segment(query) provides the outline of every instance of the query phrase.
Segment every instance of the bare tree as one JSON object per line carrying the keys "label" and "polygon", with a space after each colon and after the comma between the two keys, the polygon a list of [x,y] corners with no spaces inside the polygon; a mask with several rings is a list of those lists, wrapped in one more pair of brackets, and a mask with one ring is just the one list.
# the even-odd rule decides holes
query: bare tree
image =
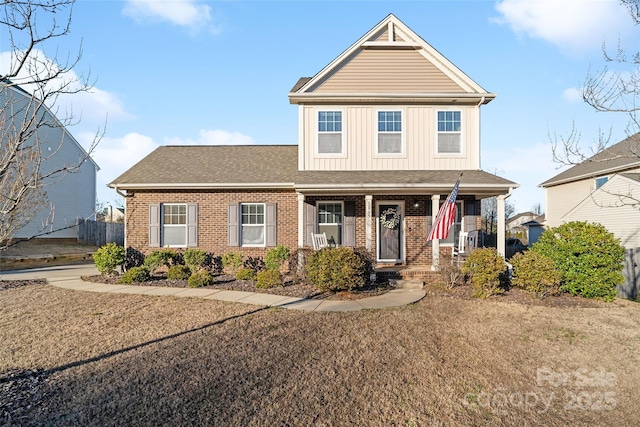
{"label": "bare tree", "polygon": [[[76,54],[62,56],[55,50],[49,56],[46,49],[53,45],[56,40],[69,34],[74,0],[0,0],[0,38],[9,41],[11,50],[8,69],[0,74],[0,251],[11,245],[11,238],[15,231],[25,226],[43,209],[48,209],[47,187],[54,184],[67,174],[77,172],[98,143],[100,135],[96,134],[92,146],[72,162],[61,162],[56,157],[69,137],[66,131],[58,132],[56,141],[51,141],[52,129],[65,129],[77,122],[72,112],[61,112],[57,106],[58,97],[87,91],[92,87],[88,78],[78,77],[73,70],[82,57],[81,45]],[[51,209],[34,237],[58,231],[50,228],[55,211]]]}
{"label": "bare tree", "polygon": [[531,211],[533,213],[536,215],[540,216],[540,215],[544,214],[544,208],[543,210],[542,205],[539,201],[532,206]]}
{"label": "bare tree", "polygon": [[[481,213],[482,229],[488,234],[493,234],[497,233],[498,217],[498,201],[496,196],[482,199],[481,204]],[[512,216],[515,212],[515,205],[508,200],[505,200],[505,217],[501,220],[505,220]]]}
{"label": "bare tree", "polygon": [[[615,54],[611,52],[604,41],[602,48],[605,65],[600,71],[594,71],[589,69],[581,90],[582,99],[597,112],[623,114],[629,117],[626,132],[636,143],[636,148],[628,156],[640,157],[640,138],[637,134],[640,130],[640,123],[638,115],[640,111],[639,99],[640,95],[640,52],[627,52],[619,41]],[[553,152],[554,161],[562,165],[571,166],[590,159],[596,154],[603,152],[610,146],[612,130],[600,130],[596,139],[588,151],[584,149],[581,140],[582,136],[573,123],[571,130],[565,137],[556,133],[550,136]],[[635,25],[640,25],[640,0],[619,0],[627,8]],[[607,161],[607,157],[600,156],[596,161]],[[620,156],[620,154],[612,153],[611,156]]]}

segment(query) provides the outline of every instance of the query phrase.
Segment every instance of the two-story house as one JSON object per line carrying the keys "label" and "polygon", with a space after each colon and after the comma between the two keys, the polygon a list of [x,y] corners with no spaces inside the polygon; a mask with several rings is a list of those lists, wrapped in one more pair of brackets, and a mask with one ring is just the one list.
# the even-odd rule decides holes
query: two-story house
{"label": "two-story house", "polygon": [[[27,164],[11,160],[10,171],[4,185],[15,185],[15,173],[26,173],[28,179],[37,176],[35,188],[30,190],[35,194],[42,193],[42,197],[38,196],[28,197],[19,216],[21,226],[12,232],[12,239],[27,239],[35,237],[53,239],[77,239],[78,233],[77,224],[80,219],[95,218],[96,194],[96,177],[99,167],[80,144],[54,114],[42,101],[8,79],[0,81],[0,153],[5,161],[15,151],[29,151],[33,149],[33,155]],[[17,221],[15,211],[13,221]],[[10,197],[3,193],[2,198]],[[20,160],[24,161],[24,155]]]}
{"label": "two-story house", "polygon": [[[496,97],[483,89],[397,18],[390,14],[313,77],[300,79],[289,92],[289,102],[298,106],[298,145],[271,146],[162,146],[109,184],[126,197],[126,244],[145,252],[160,246],[186,247],[195,246],[220,254],[237,248],[249,256],[263,256],[269,247],[282,244],[291,248],[311,246],[311,233],[325,233],[332,244],[368,248],[379,264],[431,267],[440,254],[450,255],[461,231],[478,230],[481,198],[497,196],[504,218],[504,200],[518,184],[480,170],[480,107]],[[436,213],[462,172],[455,222],[447,240],[425,241]],[[504,254],[504,221],[499,226],[499,249]]]}

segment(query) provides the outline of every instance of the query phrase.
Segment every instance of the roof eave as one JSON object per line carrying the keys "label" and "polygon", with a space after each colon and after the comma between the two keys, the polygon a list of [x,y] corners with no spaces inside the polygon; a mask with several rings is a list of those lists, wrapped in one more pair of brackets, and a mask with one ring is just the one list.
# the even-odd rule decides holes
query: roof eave
{"label": "roof eave", "polygon": [[126,184],[111,182],[108,187],[121,190],[138,190],[143,189],[147,190],[152,189],[164,190],[171,189],[191,190],[220,189],[294,189],[294,183],[124,183]]}
{"label": "roof eave", "polygon": [[291,104],[298,104],[308,102],[359,102],[363,101],[374,102],[379,102],[400,101],[406,103],[422,103],[426,102],[449,103],[454,103],[458,102],[465,103],[473,102],[478,103],[487,104],[493,100],[497,95],[493,93],[363,93],[302,93],[290,92],[288,96]]}
{"label": "roof eave", "polygon": [[640,167],[640,161],[639,161],[622,166],[618,166],[589,173],[587,173],[558,180],[551,179],[539,184],[539,187],[544,188],[578,181],[586,179],[590,179],[604,175],[612,173],[621,173],[625,170]]}

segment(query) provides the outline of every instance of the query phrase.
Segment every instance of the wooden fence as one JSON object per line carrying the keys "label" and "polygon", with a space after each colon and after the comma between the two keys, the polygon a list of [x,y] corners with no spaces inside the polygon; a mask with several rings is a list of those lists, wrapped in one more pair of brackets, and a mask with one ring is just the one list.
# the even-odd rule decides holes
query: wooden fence
{"label": "wooden fence", "polygon": [[98,246],[102,246],[107,243],[114,242],[119,245],[124,245],[124,223],[105,222],[86,220],[81,220],[78,225],[78,242]]}

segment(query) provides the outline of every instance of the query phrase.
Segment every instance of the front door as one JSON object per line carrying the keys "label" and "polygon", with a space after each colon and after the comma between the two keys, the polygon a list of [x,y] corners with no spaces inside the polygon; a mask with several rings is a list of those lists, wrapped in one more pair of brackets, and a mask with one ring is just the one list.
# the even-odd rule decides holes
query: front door
{"label": "front door", "polygon": [[402,236],[403,222],[403,206],[395,202],[380,202],[377,206],[377,213],[378,217],[377,224],[377,257],[379,262],[384,262],[403,263],[403,252]]}

